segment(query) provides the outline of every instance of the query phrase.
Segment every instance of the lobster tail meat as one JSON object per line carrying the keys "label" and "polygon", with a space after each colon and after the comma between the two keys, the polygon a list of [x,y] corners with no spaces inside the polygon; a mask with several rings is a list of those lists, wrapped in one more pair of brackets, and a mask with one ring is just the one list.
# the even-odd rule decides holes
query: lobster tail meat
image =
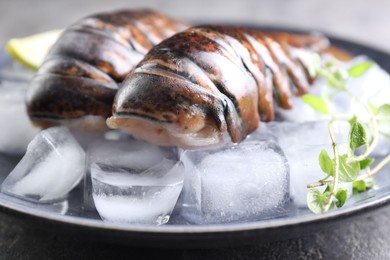
{"label": "lobster tail meat", "polygon": [[[84,18],[66,29],[49,52],[43,64],[32,81],[27,94],[27,106],[30,117],[36,125],[45,127],[56,124],[71,124],[78,121],[84,121],[83,125],[89,130],[106,128],[105,119],[111,115],[112,102],[117,91],[118,86],[152,47],[166,38],[186,28],[186,24],[150,10],[140,10],[136,11],[123,11],[99,14]],[[96,120],[87,121],[92,118]]]}
{"label": "lobster tail meat", "polygon": [[267,33],[245,28],[226,26],[200,26],[189,29],[161,42],[151,50],[126,79],[116,95],[113,106],[113,116],[107,120],[108,127],[121,129],[137,137],[159,145],[173,145],[189,148],[198,148],[214,146],[223,143],[227,134],[233,142],[239,142],[258,127],[260,121],[269,121],[274,119],[274,105],[287,109],[292,108],[292,95],[300,95],[307,92],[313,79],[309,74],[309,65],[303,57],[321,52],[329,46],[329,42],[325,37],[317,35],[296,35],[285,33]]}

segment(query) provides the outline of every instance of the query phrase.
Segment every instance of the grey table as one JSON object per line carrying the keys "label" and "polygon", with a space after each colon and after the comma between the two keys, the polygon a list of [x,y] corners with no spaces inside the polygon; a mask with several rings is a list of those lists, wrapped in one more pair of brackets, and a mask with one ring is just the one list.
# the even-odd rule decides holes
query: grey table
{"label": "grey table", "polygon": [[[14,0],[10,1],[1,0],[0,5],[0,46],[4,46],[8,38],[23,36],[55,28],[61,28],[86,15],[96,12],[124,8],[151,7],[177,17],[193,21],[212,22],[224,21],[320,30],[339,37],[367,44],[390,52],[390,17],[387,13],[390,9],[390,0],[373,0],[369,2],[364,0],[331,0],[327,1],[313,0],[289,0],[259,1],[253,0],[229,1],[223,0],[175,1],[171,0],[133,1],[78,1],[74,0],[60,1],[41,0],[31,1]],[[147,258],[218,259],[390,259],[390,206],[375,211],[350,220],[347,224],[332,227],[298,238],[246,247],[189,250],[179,249],[152,249],[135,248],[98,243],[77,237],[71,237],[32,227],[27,223],[5,214],[0,213],[0,259],[105,259],[132,258],[141,259],[141,255]]]}
{"label": "grey table", "polygon": [[211,259],[215,260],[244,259],[376,259],[390,259],[390,208],[388,207],[358,218],[343,226],[333,226],[328,230],[321,230],[315,233],[299,238],[244,247],[208,249],[171,249],[137,248],[98,243],[77,237],[64,236],[64,234],[58,234],[45,230],[29,227],[29,223],[19,221],[9,216],[0,213],[0,259],[107,259]]}

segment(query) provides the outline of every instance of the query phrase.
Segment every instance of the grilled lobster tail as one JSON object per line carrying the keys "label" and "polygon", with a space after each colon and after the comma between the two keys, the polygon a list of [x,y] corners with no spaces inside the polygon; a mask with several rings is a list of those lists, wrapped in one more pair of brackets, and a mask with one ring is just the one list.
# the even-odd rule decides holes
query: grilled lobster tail
{"label": "grilled lobster tail", "polygon": [[223,140],[224,133],[228,133],[233,142],[239,142],[258,127],[260,120],[269,121],[274,119],[274,103],[286,109],[291,108],[292,95],[300,95],[306,93],[313,78],[310,78],[308,58],[314,53],[319,53],[330,45],[324,36],[296,35],[285,33],[268,33],[237,27],[215,26],[201,26],[191,28],[168,39],[153,48],[138,65],[131,75],[126,79],[115,97],[113,108],[113,116],[106,121],[111,128],[119,128],[138,137],[160,145],[174,145],[193,148],[206,147],[220,144]]}
{"label": "grilled lobster tail", "polygon": [[105,127],[105,119],[111,115],[112,103],[120,82],[130,73],[138,62],[143,58],[147,51],[164,39],[186,28],[186,24],[150,10],[139,10],[137,11],[123,11],[99,14],[82,19],[66,29],[52,48],[31,84],[27,94],[27,101],[28,113],[35,124],[43,127],[90,117],[97,119],[86,125],[88,129]]}

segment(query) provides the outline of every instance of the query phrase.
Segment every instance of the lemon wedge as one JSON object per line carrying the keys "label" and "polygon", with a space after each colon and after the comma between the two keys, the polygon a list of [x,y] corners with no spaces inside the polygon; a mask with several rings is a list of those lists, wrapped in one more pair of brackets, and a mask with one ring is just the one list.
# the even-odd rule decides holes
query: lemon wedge
{"label": "lemon wedge", "polygon": [[38,69],[43,62],[46,55],[51,47],[57,40],[62,32],[62,30],[53,30],[22,38],[16,38],[9,40],[6,46],[6,50],[12,57],[20,62],[25,65],[35,70]]}

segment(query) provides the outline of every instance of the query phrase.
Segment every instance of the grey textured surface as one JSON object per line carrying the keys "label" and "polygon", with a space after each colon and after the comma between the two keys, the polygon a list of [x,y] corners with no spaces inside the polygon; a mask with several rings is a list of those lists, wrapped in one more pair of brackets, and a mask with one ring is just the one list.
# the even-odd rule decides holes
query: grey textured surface
{"label": "grey textured surface", "polygon": [[[219,0],[181,1],[168,0],[164,1],[77,1],[73,0],[63,1],[38,0],[34,1],[25,1],[17,0],[9,1],[1,0],[0,5],[0,46],[4,45],[8,38],[23,36],[55,28],[62,28],[80,18],[95,12],[122,8],[151,7],[180,18],[199,21],[223,21],[275,25],[324,31],[343,38],[365,43],[390,52],[390,17],[387,13],[390,9],[390,0],[354,0],[337,0],[322,1],[318,0],[228,1]],[[143,259],[137,255],[142,255],[146,258],[217,259],[390,259],[390,206],[360,217],[338,227],[294,239],[257,245],[249,247],[195,250],[170,250],[133,248],[85,241],[78,237],[70,237],[45,230],[36,229],[5,214],[0,214],[0,259],[117,259],[126,258]]]}
{"label": "grey textured surface", "polygon": [[245,259],[390,259],[389,217],[390,208],[384,208],[372,214],[366,215],[339,227],[335,226],[330,229],[299,238],[245,247],[189,250],[183,249],[150,249],[119,246],[88,241],[78,237],[70,237],[63,234],[57,234],[46,230],[42,230],[29,227],[29,223],[19,222],[11,217],[0,214],[0,259],[7,259],[190,259],[212,259],[216,260]]}

